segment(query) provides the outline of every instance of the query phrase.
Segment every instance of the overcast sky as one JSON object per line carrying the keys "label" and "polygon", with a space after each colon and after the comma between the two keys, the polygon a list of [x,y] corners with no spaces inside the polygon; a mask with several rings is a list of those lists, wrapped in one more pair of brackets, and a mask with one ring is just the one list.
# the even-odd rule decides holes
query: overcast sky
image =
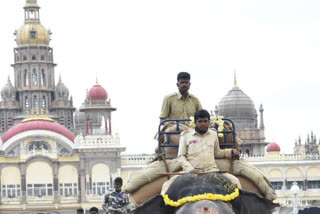
{"label": "overcast sky", "polygon": [[[266,1],[252,0],[86,0],[37,0],[41,8],[40,15],[41,23],[53,32],[50,45],[54,50],[54,60],[58,65],[55,70],[57,83],[59,73],[73,97],[77,109],[85,99],[86,91],[94,85],[97,73],[100,83],[107,91],[117,111],[113,113],[113,131],[119,132],[122,144],[127,147],[126,153],[152,153],[155,145],[153,137],[157,130],[162,102],[165,95],[176,91],[176,74],[181,71],[191,72],[191,92],[200,99],[204,108],[211,110],[233,86],[233,71],[237,71],[238,86],[253,100],[258,112],[258,107],[262,103],[265,110],[264,114],[267,142],[275,141],[281,146],[282,152],[292,153],[295,140],[301,135],[303,143],[311,130],[320,137],[320,78],[320,0],[270,0]],[[13,81],[13,48],[15,44],[13,32],[24,23],[23,8],[25,0],[2,1],[0,17],[1,26],[0,43],[0,69],[1,73],[0,86],[4,87],[8,74]]]}

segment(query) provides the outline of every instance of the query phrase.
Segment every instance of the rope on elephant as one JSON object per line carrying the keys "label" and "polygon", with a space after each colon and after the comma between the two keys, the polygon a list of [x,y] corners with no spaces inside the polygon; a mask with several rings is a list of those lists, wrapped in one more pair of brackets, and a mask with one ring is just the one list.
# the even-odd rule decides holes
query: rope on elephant
{"label": "rope on elephant", "polygon": [[233,193],[225,195],[208,193],[196,195],[194,196],[188,196],[178,200],[179,201],[174,201],[170,199],[168,195],[163,195],[163,197],[165,204],[171,206],[176,207],[181,206],[188,202],[193,202],[201,200],[214,200],[212,201],[218,200],[225,201],[225,202],[233,200],[239,196],[239,189],[235,187],[235,191]]}
{"label": "rope on elephant", "polygon": [[[194,173],[186,172],[161,172],[157,174],[162,176],[173,175],[178,175],[193,174],[208,174],[213,172],[193,172]],[[215,171],[214,173],[228,173],[228,171],[224,171],[220,170],[219,171]]]}

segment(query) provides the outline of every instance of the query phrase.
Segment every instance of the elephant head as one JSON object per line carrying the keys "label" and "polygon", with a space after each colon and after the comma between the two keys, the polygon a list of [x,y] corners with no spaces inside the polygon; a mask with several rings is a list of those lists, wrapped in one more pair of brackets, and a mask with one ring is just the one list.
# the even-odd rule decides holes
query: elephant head
{"label": "elephant head", "polygon": [[152,198],[134,210],[133,213],[138,214],[145,214],[149,213],[156,214],[234,214],[232,213],[241,214],[249,214],[253,213],[266,214],[271,214],[273,209],[277,205],[257,194],[239,189],[225,177],[217,173],[211,173],[209,174],[204,174],[200,175],[188,174],[180,176],[172,183],[165,196],[158,195]]}

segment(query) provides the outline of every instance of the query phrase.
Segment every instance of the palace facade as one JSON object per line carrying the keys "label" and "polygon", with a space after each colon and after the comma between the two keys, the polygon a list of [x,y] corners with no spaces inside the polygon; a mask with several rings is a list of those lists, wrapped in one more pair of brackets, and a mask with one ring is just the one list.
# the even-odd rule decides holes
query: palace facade
{"label": "palace facade", "polygon": [[125,151],[125,147],[121,146],[119,134],[112,132],[111,113],[117,109],[111,106],[110,99],[107,92],[97,81],[87,93],[82,106],[77,109],[73,106],[73,101],[69,94],[69,90],[60,77],[57,84],[55,84],[54,60],[53,49],[50,45],[51,33],[40,22],[40,8],[36,0],[26,0],[24,8],[25,22],[15,33],[16,47],[14,48],[13,81],[8,78],[7,84],[1,89],[0,114],[0,213],[7,214],[38,214],[58,214],[73,213],[79,208],[101,207],[103,195],[113,186],[112,182],[115,177],[120,175],[121,169],[121,152]]}

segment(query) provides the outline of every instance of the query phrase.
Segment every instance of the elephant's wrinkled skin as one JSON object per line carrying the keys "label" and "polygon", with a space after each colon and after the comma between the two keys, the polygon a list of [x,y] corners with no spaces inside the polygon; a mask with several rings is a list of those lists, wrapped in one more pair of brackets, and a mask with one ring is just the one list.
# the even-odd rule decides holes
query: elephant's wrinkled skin
{"label": "elephant's wrinkled skin", "polygon": [[[166,206],[161,195],[157,195],[134,210],[132,213],[137,214],[183,214],[224,214],[230,214],[234,213],[239,214],[251,214],[255,213],[264,214],[271,214],[273,209],[277,205],[255,193],[242,190],[240,190],[240,195],[236,198],[228,202],[206,200],[202,200],[193,202],[189,202],[179,207]],[[167,193],[170,199],[176,201],[187,196],[192,196],[207,193],[219,194],[226,195],[234,192],[234,185],[225,177],[217,173],[211,173],[200,175],[188,174],[181,176],[174,181],[168,190]]]}

